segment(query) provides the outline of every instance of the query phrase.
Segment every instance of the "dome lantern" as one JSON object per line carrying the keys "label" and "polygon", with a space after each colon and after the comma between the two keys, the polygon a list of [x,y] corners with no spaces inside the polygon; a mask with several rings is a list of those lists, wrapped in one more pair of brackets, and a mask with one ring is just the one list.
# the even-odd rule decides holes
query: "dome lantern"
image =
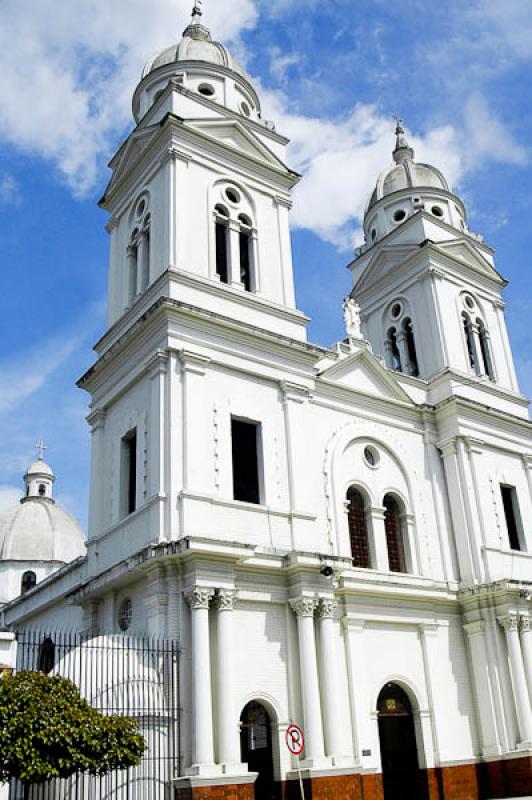
{"label": "dome lantern", "polygon": [[393,153],[393,163],[381,172],[366,207],[364,219],[365,244],[356,251],[358,256],[388,235],[418,212],[426,212],[440,221],[463,232],[468,232],[466,210],[463,203],[452,191],[444,175],[433,165],[414,161],[414,150],[408,140],[401,119],[397,118],[395,133],[396,141]]}
{"label": "dome lantern", "polygon": [[24,481],[26,489],[25,496],[21,502],[36,498],[53,503],[53,484],[55,480],[55,476],[52,469],[44,460],[44,452],[47,448],[41,440],[35,446],[39,453],[38,459],[29,467],[24,476]]}

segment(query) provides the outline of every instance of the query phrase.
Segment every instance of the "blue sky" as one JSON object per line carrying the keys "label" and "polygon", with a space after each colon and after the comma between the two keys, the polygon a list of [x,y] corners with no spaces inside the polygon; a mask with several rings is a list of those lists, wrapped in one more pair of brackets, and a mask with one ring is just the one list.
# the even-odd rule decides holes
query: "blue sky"
{"label": "blue sky", "polygon": [[[471,227],[496,248],[498,269],[509,279],[507,318],[523,392],[532,395],[532,352],[528,343],[532,302],[532,279],[529,265],[532,169],[532,3],[528,0],[421,1],[339,0],[335,3],[312,0],[204,0],[205,21],[244,64],[259,88],[265,112],[292,141],[289,163],[306,176],[296,191],[292,220],[298,306],[313,317],[309,338],[325,345],[342,336],[341,300],[350,288],[345,266],[360,235],[361,214],[376,175],[391,159],[394,114],[402,115],[420,160],[429,160],[444,171],[468,207]],[[86,424],[87,398],[74,384],[92,361],[91,347],[104,329],[107,256],[106,215],[95,206],[109,177],[106,163],[131,128],[130,100],[144,63],[154,51],[177,40],[189,17],[191,2],[182,0],[0,0],[0,237],[3,283],[0,352],[0,508],[19,497],[21,476],[34,454],[33,443],[42,436],[49,446],[47,455],[57,474],[57,496],[85,525],[88,484],[89,431]]]}

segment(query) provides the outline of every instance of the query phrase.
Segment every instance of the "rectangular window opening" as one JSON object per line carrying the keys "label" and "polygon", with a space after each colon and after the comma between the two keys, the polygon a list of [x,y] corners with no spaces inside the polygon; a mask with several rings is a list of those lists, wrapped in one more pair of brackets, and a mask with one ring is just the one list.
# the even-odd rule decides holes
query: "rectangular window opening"
{"label": "rectangular window opening", "polygon": [[233,496],[235,500],[256,504],[261,503],[260,490],[259,455],[260,447],[260,424],[233,418],[231,422],[232,446],[233,481]]}
{"label": "rectangular window opening", "polygon": [[517,496],[515,487],[501,484],[501,492],[504,511],[507,528],[510,547],[513,551],[523,551],[522,540],[522,528]]}
{"label": "rectangular window opening", "polygon": [[133,513],[136,509],[137,479],[137,432],[135,428],[122,438],[121,447],[121,486],[122,490],[121,495],[121,516],[123,517]]}
{"label": "rectangular window opening", "polygon": [[227,284],[228,282],[228,267],[227,244],[227,226],[221,222],[216,222],[215,228],[216,232],[216,270],[221,282]]}

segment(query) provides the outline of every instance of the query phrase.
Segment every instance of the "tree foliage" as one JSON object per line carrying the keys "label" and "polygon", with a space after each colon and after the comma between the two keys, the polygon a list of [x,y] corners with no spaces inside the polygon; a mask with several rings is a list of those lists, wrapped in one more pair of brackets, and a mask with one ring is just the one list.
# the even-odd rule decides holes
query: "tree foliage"
{"label": "tree foliage", "polygon": [[26,785],[39,784],[54,778],[67,778],[78,772],[84,772],[97,776],[116,770],[138,765],[146,748],[145,742],[135,721],[124,717],[103,715],[82,698],[76,686],[68,680],[59,676],[49,676],[36,672],[22,671],[0,679],[0,783],[16,778]]}

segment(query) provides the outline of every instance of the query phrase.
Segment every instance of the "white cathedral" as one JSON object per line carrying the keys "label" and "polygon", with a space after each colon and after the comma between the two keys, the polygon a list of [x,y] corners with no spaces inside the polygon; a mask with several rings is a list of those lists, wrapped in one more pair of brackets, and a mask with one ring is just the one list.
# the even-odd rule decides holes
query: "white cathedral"
{"label": "white cathedral", "polygon": [[500,295],[506,283],[495,267],[493,250],[468,228],[466,208],[436,167],[418,162],[399,123],[392,165],[384,167],[370,196],[364,219],[365,242],[350,265],[353,289],[344,302],[346,338],[330,348],[307,342],[308,318],[295,305],[289,222],[291,191],[301,177],[285,164],[286,138],[261,117],[261,103],[252,81],[223,45],[213,40],[197,6],[181,40],[149,59],[133,97],[134,130],[111,161],[112,177],[100,205],[109,213],[108,328],[95,347],[98,359],[77,384],[91,397],[92,458],[88,541],[52,498],[53,473],[42,457],[27,471],[27,494],[15,508],[0,515],[0,662],[13,664],[20,632],[66,630],[97,640],[103,636],[156,637],[179,642],[179,757],[165,778],[165,797],[193,800],[299,798],[298,763],[284,744],[287,727],[294,721],[304,730],[305,748],[300,764],[307,800],[478,800],[532,796],[532,442],[527,401],[519,391]]}

